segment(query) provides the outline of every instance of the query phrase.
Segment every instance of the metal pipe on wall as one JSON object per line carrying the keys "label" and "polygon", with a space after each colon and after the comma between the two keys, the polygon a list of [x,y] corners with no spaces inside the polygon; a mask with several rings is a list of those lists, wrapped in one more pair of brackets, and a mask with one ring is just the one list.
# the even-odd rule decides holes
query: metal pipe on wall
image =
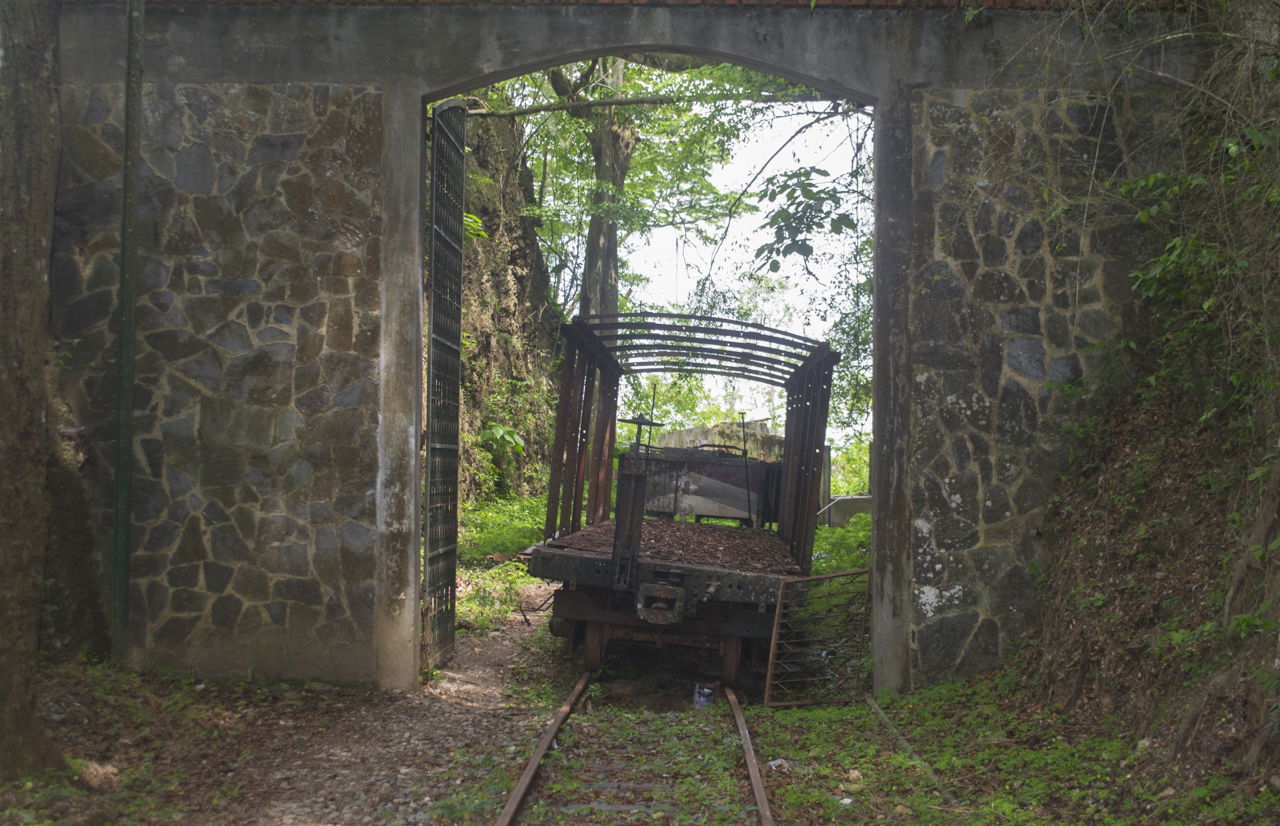
{"label": "metal pipe on wall", "polygon": [[120,660],[128,654],[128,642],[133,454],[134,365],[136,345],[135,317],[136,287],[134,277],[137,264],[136,231],[138,204],[137,184],[141,137],[141,79],[145,0],[127,0],[127,30],[121,230],[118,291],[119,323],[117,346],[117,368],[116,401],[117,435],[115,457],[113,586],[112,652]]}

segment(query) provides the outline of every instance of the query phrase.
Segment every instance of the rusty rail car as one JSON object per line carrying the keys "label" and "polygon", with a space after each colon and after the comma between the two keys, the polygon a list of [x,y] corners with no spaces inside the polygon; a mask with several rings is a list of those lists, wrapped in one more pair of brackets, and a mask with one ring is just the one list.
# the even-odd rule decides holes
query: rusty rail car
{"label": "rusty rail car", "polygon": [[[534,575],[563,583],[554,596],[551,631],[581,643],[586,668],[599,669],[607,643],[613,638],[720,649],[724,684],[735,684],[744,646],[770,640],[780,582],[810,573],[833,369],[841,356],[822,342],[755,324],[707,316],[639,313],[578,318],[561,328],[567,350],[562,366],[544,542],[532,551],[529,568]],[[690,373],[729,376],[784,388],[787,396],[782,462],[762,462],[717,446],[707,451],[656,449],[637,441],[615,461],[619,386],[624,373]],[[677,515],[735,517],[741,526],[683,521]],[[725,510],[726,492],[738,491],[742,508]]]}

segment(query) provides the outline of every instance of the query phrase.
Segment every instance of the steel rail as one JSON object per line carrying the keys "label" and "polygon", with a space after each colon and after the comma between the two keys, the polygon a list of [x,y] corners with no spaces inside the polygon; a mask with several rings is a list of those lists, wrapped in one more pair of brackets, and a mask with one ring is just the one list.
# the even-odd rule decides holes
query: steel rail
{"label": "steel rail", "polygon": [[745,760],[758,812],[758,816],[761,826],[774,826],[774,821],[755,752],[748,727],[735,692],[731,687],[725,686],[723,690],[732,711],[744,753]]}
{"label": "steel rail", "polygon": [[[529,794],[542,760],[550,749],[560,729],[571,715],[574,707],[583,694],[592,676],[591,672],[583,672],[547,727],[508,798],[506,804],[495,822],[495,826],[511,826],[515,823],[521,808]],[[760,826],[775,826],[764,782],[747,723],[737,696],[732,688],[725,686],[723,690],[733,715],[735,725],[743,750]]]}
{"label": "steel rail", "polygon": [[546,730],[530,758],[519,780],[513,789],[504,808],[496,821],[496,826],[509,826],[513,824],[520,807],[528,793],[543,757],[550,748],[558,731],[571,714],[574,706],[585,690],[591,676],[590,672],[583,673]]}

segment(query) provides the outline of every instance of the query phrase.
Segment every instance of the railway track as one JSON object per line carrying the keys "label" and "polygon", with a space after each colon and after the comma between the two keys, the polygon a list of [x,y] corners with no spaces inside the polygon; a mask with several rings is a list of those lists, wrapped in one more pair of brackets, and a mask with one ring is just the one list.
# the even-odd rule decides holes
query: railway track
{"label": "railway track", "polygon": [[676,822],[709,822],[774,825],[751,737],[736,694],[725,687],[724,702],[661,716],[660,725],[646,727],[642,717],[612,708],[609,714],[583,714],[569,722],[589,686],[591,674],[583,673],[543,734],[496,822],[497,826],[548,821],[593,824],[653,823],[657,817]]}

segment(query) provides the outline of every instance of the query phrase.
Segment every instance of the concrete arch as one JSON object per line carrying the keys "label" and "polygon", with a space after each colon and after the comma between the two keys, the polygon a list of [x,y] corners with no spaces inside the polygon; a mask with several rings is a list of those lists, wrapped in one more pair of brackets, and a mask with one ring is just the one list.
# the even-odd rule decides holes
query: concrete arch
{"label": "concrete arch", "polygon": [[[230,176],[252,166],[254,232],[293,226],[277,169],[261,171],[313,136],[332,89],[367,102],[357,126],[368,141],[357,158],[377,222],[368,222],[378,283],[354,300],[376,330],[376,374],[363,377],[376,396],[376,477],[329,480],[355,517],[294,542],[295,514],[258,511],[240,520],[275,568],[237,593],[233,621],[251,607],[267,626],[262,650],[246,648],[241,625],[226,625],[229,569],[259,565],[248,549],[215,546],[229,521],[183,512],[184,528],[148,534],[147,611],[133,630],[138,660],[205,671],[370,680],[400,690],[418,685],[418,500],[422,323],[421,163],[424,102],[578,57],[649,50],[715,56],[875,105],[877,158],[874,507],[876,687],[894,689],[962,670],[989,667],[1031,614],[1025,530],[1032,525],[1054,466],[1037,422],[1051,409],[1044,381],[1079,374],[1082,357],[1070,333],[1055,337],[1063,315],[1053,280],[1076,277],[1092,304],[1072,309],[1096,340],[1112,334],[1125,299],[1107,293],[1105,267],[1125,268],[1123,243],[1086,225],[1069,230],[1070,261],[1054,259],[1026,187],[1041,171],[1066,181],[1077,152],[1137,157],[1088,93],[1073,101],[1041,91],[1067,76],[1069,89],[1105,89],[1139,64],[1176,72],[1179,57],[1159,50],[1123,65],[1105,59],[1113,43],[1132,44],[1132,31],[1075,32],[1052,13],[987,9],[971,22],[959,10],[746,6],[404,4],[388,5],[156,4],[148,12],[144,78],[152,94],[151,129],[162,163],[181,153],[186,165],[160,188],[179,193],[155,225],[159,262],[208,256],[205,222],[242,225],[235,187],[211,181],[216,169],[191,150],[207,116],[173,89],[215,88],[242,102],[225,161]],[[97,220],[111,172],[109,112],[99,91],[123,75],[123,14],[112,5],[65,4],[61,24],[61,75],[77,105],[63,115],[89,153],[76,160],[92,180],[63,194],[64,213]],[[233,432],[240,419],[270,437],[249,415],[220,401],[226,376],[206,373],[200,411],[187,413],[188,389],[155,414],[154,432],[189,452],[198,495],[228,487],[262,446]],[[201,328],[163,311],[154,322],[176,328],[156,342],[160,387]],[[67,276],[66,302],[107,338],[87,269]],[[274,428],[318,430],[290,396]],[[369,616],[349,617],[353,575],[370,595]],[[253,261],[230,261],[248,273],[281,263],[255,242]],[[156,510],[174,496],[164,466],[155,471]],[[199,659],[196,638],[226,647],[223,659]],[[199,294],[200,306],[244,307],[233,299]],[[234,358],[241,375],[271,345]],[[65,247],[66,271],[92,263]],[[298,116],[268,129],[276,105]],[[194,192],[207,212],[188,220]],[[337,376],[348,359],[339,352],[328,369]],[[353,651],[348,668],[333,654]],[[337,599],[332,619],[323,597]],[[351,341],[350,320],[337,332]]]}
{"label": "concrete arch", "polygon": [[537,62],[522,64],[487,73],[472,80],[464,80],[444,88],[430,90],[423,95],[426,101],[435,101],[466,93],[470,90],[557,66],[601,57],[643,53],[676,54],[706,59],[715,62],[736,64],[759,72],[774,75],[837,97],[845,98],[862,105],[874,105],[874,95],[863,89],[794,71],[787,66],[776,65],[734,53],[719,52],[711,49],[662,43],[637,43],[633,45],[579,49],[545,57]]}

